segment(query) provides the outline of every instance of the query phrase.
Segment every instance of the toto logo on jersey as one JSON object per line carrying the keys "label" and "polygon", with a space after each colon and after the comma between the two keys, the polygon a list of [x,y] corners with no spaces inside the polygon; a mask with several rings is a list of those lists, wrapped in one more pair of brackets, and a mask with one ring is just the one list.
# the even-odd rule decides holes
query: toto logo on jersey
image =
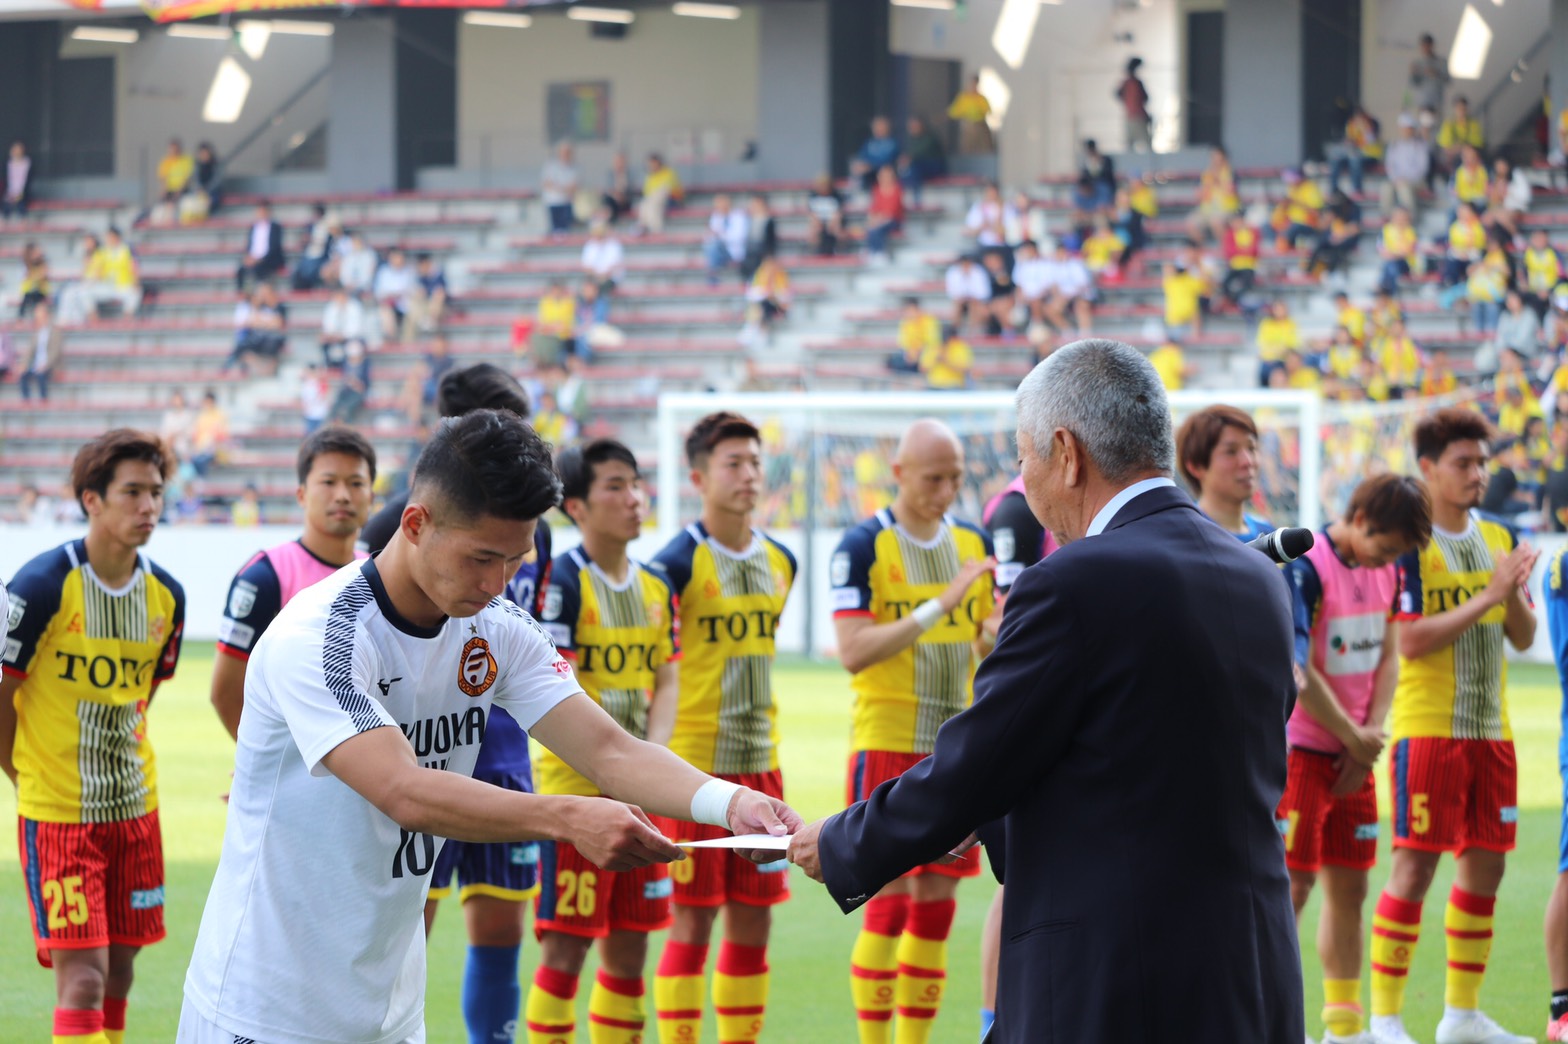
{"label": "toto logo on jersey", "polygon": [[480,637],[472,637],[464,646],[460,660],[458,686],[469,697],[479,697],[491,687],[497,676],[497,664],[487,641]]}

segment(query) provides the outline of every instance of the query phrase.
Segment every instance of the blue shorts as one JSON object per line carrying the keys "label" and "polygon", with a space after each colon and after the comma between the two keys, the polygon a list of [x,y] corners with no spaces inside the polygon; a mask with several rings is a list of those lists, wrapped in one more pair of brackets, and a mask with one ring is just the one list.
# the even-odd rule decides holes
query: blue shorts
{"label": "blue shorts", "polygon": [[[452,892],[452,881],[455,872],[460,902],[477,894],[520,902],[533,898],[538,892],[539,847],[537,842],[497,843],[475,843],[446,840],[432,870],[429,898],[433,900],[447,898]],[[531,781],[527,775],[512,773],[476,775],[475,779],[514,791],[532,793]]]}

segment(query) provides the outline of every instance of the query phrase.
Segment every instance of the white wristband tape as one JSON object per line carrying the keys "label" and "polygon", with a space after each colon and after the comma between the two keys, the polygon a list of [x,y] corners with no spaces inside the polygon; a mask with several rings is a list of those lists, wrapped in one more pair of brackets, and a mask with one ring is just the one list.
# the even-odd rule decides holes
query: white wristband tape
{"label": "white wristband tape", "polygon": [[916,607],[910,615],[919,625],[922,631],[928,631],[947,615],[938,599],[932,598]]}
{"label": "white wristband tape", "polygon": [[707,781],[695,792],[691,800],[691,821],[728,828],[729,824],[727,815],[732,798],[736,792],[744,789],[741,785],[728,781],[714,778]]}

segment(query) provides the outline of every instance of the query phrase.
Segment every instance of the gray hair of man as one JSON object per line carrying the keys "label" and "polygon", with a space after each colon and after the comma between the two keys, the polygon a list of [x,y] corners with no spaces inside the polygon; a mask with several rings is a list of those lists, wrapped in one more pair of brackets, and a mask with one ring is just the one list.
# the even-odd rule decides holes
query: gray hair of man
{"label": "gray hair of man", "polygon": [[1175,449],[1170,406],[1158,373],[1141,352],[1123,342],[1094,338],[1075,341],[1054,351],[1025,377],[1015,394],[1018,430],[1029,435],[1038,454],[1049,457],[1053,432],[1059,428],[1072,432],[1100,474],[1109,482],[1123,482],[1153,470],[1169,476],[1174,469]]}

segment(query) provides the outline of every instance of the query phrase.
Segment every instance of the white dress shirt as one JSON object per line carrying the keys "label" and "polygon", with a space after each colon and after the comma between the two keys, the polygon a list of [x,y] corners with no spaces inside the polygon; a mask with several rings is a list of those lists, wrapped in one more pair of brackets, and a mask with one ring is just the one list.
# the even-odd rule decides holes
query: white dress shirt
{"label": "white dress shirt", "polygon": [[981,266],[973,264],[967,265],[959,263],[950,267],[947,271],[945,280],[947,295],[953,301],[971,300],[988,301],[991,296],[991,282],[985,271]]}
{"label": "white dress shirt", "polygon": [[590,239],[583,247],[581,261],[582,268],[601,280],[619,281],[624,274],[622,270],[624,255],[623,247],[619,240],[611,237],[600,239]]}
{"label": "white dress shirt", "polygon": [[1093,519],[1085,534],[1086,538],[1101,534],[1120,510],[1128,503],[1142,494],[1158,488],[1174,486],[1174,481],[1168,477],[1160,476],[1139,481],[1122,489],[1106,503]]}

